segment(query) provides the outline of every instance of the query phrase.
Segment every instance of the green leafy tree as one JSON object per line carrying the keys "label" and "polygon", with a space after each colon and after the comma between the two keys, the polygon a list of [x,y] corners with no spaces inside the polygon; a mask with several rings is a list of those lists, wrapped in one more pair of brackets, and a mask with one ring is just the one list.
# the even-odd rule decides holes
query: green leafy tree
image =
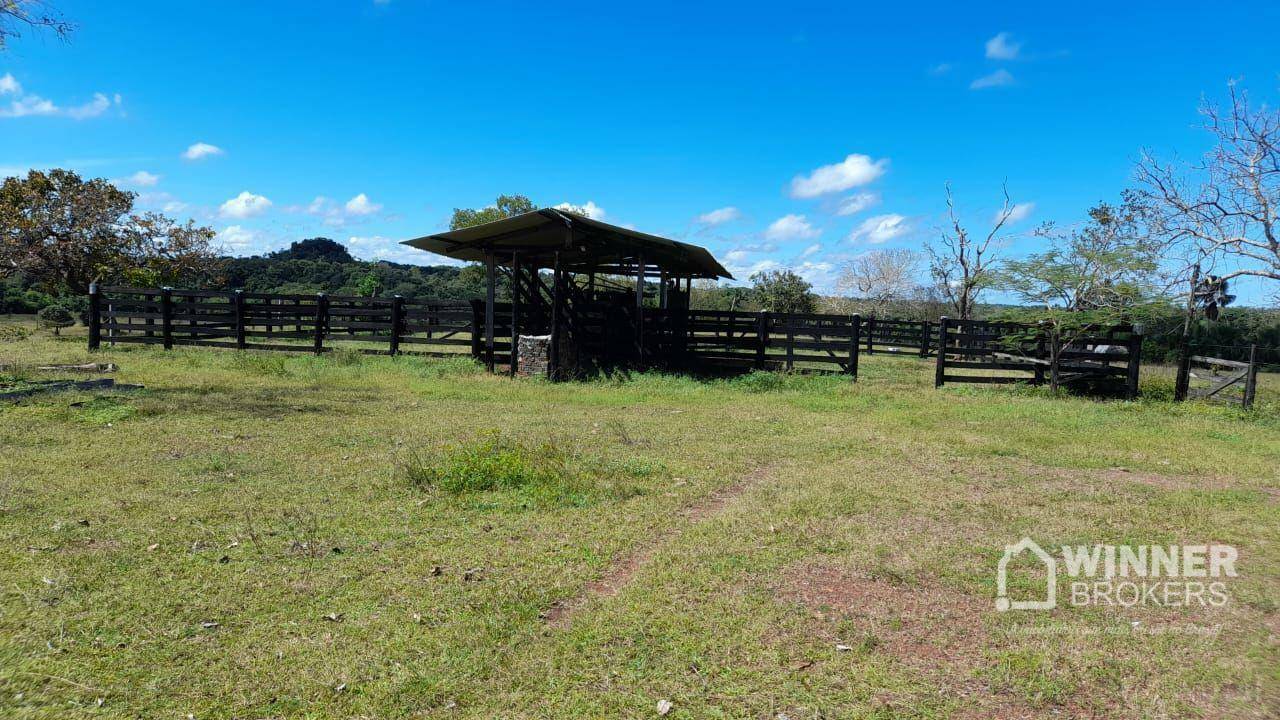
{"label": "green leafy tree", "polygon": [[[1160,256],[1160,244],[1147,233],[1139,211],[1130,201],[1120,206],[1101,204],[1089,210],[1089,221],[1079,230],[1061,231],[1051,224],[1043,225],[1036,234],[1052,243],[1049,251],[1006,262],[1000,276],[1000,284],[1034,308],[1028,315],[1059,340],[1051,344],[1050,361],[1057,368],[1060,353],[1077,338],[1117,324],[1141,321],[1166,305],[1156,282]],[[1051,386],[1057,390],[1056,373],[1051,376]]]}
{"label": "green leafy tree", "polygon": [[356,293],[361,296],[366,297],[376,297],[380,292],[382,285],[380,280],[377,274],[371,271],[360,278],[356,286]]}
{"label": "green leafy tree", "polygon": [[817,305],[817,297],[812,291],[812,285],[791,270],[785,269],[755,273],[750,278],[752,285],[752,293],[758,305],[764,310],[772,312],[793,313],[813,313]]}
{"label": "green leafy tree", "polygon": [[183,226],[158,213],[133,214],[134,193],[120,190],[103,179],[84,180],[74,172],[57,169],[46,172],[31,170],[25,178],[7,177],[0,187],[0,273],[23,273],[44,289],[57,293],[85,294],[93,280],[126,281],[142,277],[150,284],[206,276],[217,267],[212,249],[213,230],[189,222]]}
{"label": "green leafy tree", "polygon": [[499,195],[493,205],[478,209],[465,209],[455,208],[450,222],[450,231],[496,221],[533,211],[537,209],[536,205],[527,197],[522,195]]}
{"label": "green leafy tree", "polygon": [[317,237],[298,241],[292,242],[288,248],[271,253],[268,257],[281,260],[321,260],[330,262],[347,263],[355,261],[345,246],[329,238]]}
{"label": "green leafy tree", "polygon": [[41,308],[37,315],[38,321],[41,327],[48,328],[53,330],[54,335],[58,335],[61,328],[74,326],[74,318],[70,310],[62,305],[55,304]]}

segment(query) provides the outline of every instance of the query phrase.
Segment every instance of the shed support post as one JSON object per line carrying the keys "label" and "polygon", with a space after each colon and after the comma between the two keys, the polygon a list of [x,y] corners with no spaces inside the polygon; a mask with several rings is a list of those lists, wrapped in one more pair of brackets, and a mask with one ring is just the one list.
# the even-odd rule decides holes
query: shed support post
{"label": "shed support post", "polygon": [[936,351],[935,384],[935,388],[940,387],[944,384],[945,374],[945,362],[947,343],[948,324],[950,320],[945,316],[941,316],[938,326],[938,343]]}
{"label": "shed support post", "polygon": [[515,377],[518,361],[518,341],[520,332],[519,323],[521,304],[521,296],[522,270],[519,253],[513,253],[512,259],[511,290],[510,346],[509,355],[510,361],[509,376]]}
{"label": "shed support post", "polygon": [[554,381],[560,379],[560,345],[562,329],[561,322],[563,299],[563,292],[561,286],[561,273],[560,252],[555,252],[554,257],[552,292],[552,309],[548,371],[549,378]]}
{"label": "shed support post", "polygon": [[486,282],[487,280],[485,315],[485,358],[487,370],[491,373],[495,370],[495,344],[494,339],[496,284],[495,261],[493,250],[489,249],[486,260]]}
{"label": "shed support post", "polygon": [[88,350],[95,351],[99,349],[101,337],[101,297],[98,285],[95,281],[89,285],[89,301],[88,318],[89,322],[88,335]]}
{"label": "shed support post", "polygon": [[637,258],[637,267],[635,301],[635,324],[637,359],[639,364],[644,365],[644,332],[643,299],[645,276],[645,260],[642,253]]}

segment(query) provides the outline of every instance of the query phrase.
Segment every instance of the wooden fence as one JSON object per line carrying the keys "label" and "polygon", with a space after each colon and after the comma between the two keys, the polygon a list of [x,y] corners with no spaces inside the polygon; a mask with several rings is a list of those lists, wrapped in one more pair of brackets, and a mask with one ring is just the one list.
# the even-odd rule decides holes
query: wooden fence
{"label": "wooden fence", "polygon": [[1246,362],[1196,355],[1190,356],[1188,364],[1188,397],[1239,404],[1246,410],[1252,408],[1256,394],[1257,377],[1259,366],[1256,360],[1256,345],[1250,350],[1250,360]]}
{"label": "wooden fence", "polygon": [[1036,385],[1055,381],[1058,386],[1087,386],[1091,391],[1121,394],[1129,399],[1137,396],[1141,357],[1142,335],[1131,326],[1116,326],[1094,333],[1073,335],[1065,340],[1043,327],[1021,323],[944,319],[938,323],[935,387],[949,383],[974,383],[997,384],[1026,383]]}
{"label": "wooden fence", "polygon": [[819,314],[689,310],[683,340],[687,360],[694,365],[741,368],[803,370],[833,370],[857,377],[861,322],[858,315],[850,316]]}

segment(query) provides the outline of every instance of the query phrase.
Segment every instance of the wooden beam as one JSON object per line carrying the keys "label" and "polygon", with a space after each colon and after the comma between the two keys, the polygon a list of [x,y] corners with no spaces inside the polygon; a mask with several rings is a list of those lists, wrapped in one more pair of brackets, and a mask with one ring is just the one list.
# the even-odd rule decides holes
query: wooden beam
{"label": "wooden beam", "polygon": [[496,285],[495,262],[494,252],[490,249],[487,254],[486,261],[486,274],[487,278],[485,320],[485,343],[486,365],[488,370],[491,374],[495,368],[494,345]]}

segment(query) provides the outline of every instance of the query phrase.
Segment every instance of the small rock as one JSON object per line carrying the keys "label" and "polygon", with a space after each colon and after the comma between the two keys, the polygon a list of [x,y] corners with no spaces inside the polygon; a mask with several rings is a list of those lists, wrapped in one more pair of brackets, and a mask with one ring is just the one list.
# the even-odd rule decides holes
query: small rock
{"label": "small rock", "polygon": [[852,651],[853,647],[845,644],[836,644],[834,648],[838,651],[843,652]]}
{"label": "small rock", "polygon": [[220,624],[214,621],[206,621],[201,623],[201,627],[205,629],[214,629],[218,628]]}
{"label": "small rock", "polygon": [[341,622],[345,616],[340,613],[331,613],[324,616],[324,620],[325,619],[331,622]]}
{"label": "small rock", "polygon": [[673,705],[668,699],[663,699],[658,701],[656,708],[658,715],[665,716],[671,712]]}
{"label": "small rock", "polygon": [[154,543],[146,547],[146,551],[151,552],[157,550],[159,547],[159,543]]}

